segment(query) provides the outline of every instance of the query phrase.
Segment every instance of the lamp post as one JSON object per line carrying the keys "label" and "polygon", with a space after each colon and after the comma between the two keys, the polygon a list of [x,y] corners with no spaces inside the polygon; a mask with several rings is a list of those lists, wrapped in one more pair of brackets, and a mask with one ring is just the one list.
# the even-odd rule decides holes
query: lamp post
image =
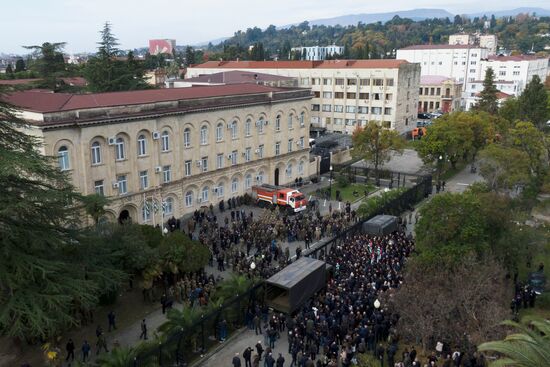
{"label": "lamp post", "polygon": [[332,198],[332,177],[333,167],[331,164],[329,168],[330,173],[329,184],[329,200],[333,199]]}
{"label": "lamp post", "polygon": [[439,155],[438,160],[438,182],[439,184],[442,168],[443,160],[443,156],[441,155]]}

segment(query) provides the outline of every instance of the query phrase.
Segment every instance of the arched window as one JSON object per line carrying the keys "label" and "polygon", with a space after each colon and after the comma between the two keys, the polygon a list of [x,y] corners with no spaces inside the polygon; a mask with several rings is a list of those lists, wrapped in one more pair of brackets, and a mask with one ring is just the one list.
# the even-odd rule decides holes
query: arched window
{"label": "arched window", "polygon": [[100,164],[102,160],[101,157],[101,146],[99,142],[96,141],[92,143],[91,148],[91,156],[92,164],[95,165]]}
{"label": "arched window", "polygon": [[[222,123],[218,123],[218,124],[216,127],[216,141],[219,142],[223,140],[223,125]],[[202,140],[202,136],[201,134],[201,138]],[[201,144],[203,144],[202,141]],[[202,133],[202,130],[201,131]]]}
{"label": "arched window", "polygon": [[142,134],[138,136],[137,144],[138,142],[138,156],[145,156],[147,153],[147,141],[145,135]]}
{"label": "arched window", "polygon": [[276,131],[280,131],[281,117],[280,113],[279,115],[276,116],[275,125],[275,129]]}
{"label": "arched window", "polygon": [[69,155],[68,148],[65,146],[61,146],[58,150],[58,161],[60,170],[63,171],[70,169]]}
{"label": "arched window", "polygon": [[200,144],[202,145],[206,145],[208,142],[208,127],[205,125],[201,127],[200,132]]}
{"label": "arched window", "polygon": [[258,120],[257,124],[258,128],[258,132],[259,134],[263,133],[264,129],[265,121],[263,116]]}
{"label": "arched window", "polygon": [[191,146],[191,132],[190,128],[185,128],[183,135],[184,143],[184,147],[188,148],[189,147]]}
{"label": "arched window", "polygon": [[223,182],[219,182],[216,190],[217,194],[217,197],[220,198],[224,196],[224,184]]}
{"label": "arched window", "polygon": [[141,213],[142,211],[142,218],[143,222],[149,222],[151,219],[151,211],[149,206],[148,203],[145,203],[142,208]]}
{"label": "arched window", "polygon": [[201,202],[207,202],[209,199],[209,188],[208,186],[204,186],[201,193]]}
{"label": "arched window", "polygon": [[231,125],[231,138],[233,139],[237,139],[238,137],[238,126],[237,121],[233,121]]}
{"label": "arched window", "polygon": [[231,187],[231,191],[233,194],[237,193],[238,189],[238,180],[237,178],[233,178],[232,180]]}
{"label": "arched window", "polygon": [[161,135],[161,150],[162,152],[166,152],[170,150],[169,143],[169,135],[168,131],[163,131]]}
{"label": "arched window", "polygon": [[304,172],[304,162],[305,161],[301,160],[298,165],[298,174],[302,175]]}
{"label": "arched window", "polygon": [[300,126],[303,127],[305,126],[305,112],[301,112],[299,119]]}
{"label": "arched window", "polygon": [[252,123],[251,119],[247,119],[245,123],[245,136],[251,136],[251,127]]}
{"label": "arched window", "polygon": [[187,207],[191,207],[193,204],[193,193],[192,191],[188,191],[185,195],[185,206]]}
{"label": "arched window", "polygon": [[162,206],[163,206],[162,210],[163,208],[164,215],[169,215],[173,213],[173,199],[170,197],[169,197],[164,200]]}
{"label": "arched window", "polygon": [[249,174],[247,174],[245,178],[245,189],[250,189],[252,185],[252,176]]}
{"label": "arched window", "polygon": [[124,139],[120,137],[116,139],[116,143],[115,147],[116,151],[116,160],[124,160],[125,158],[125,152]]}
{"label": "arched window", "polygon": [[290,178],[292,177],[292,170],[293,168],[291,163],[290,162],[287,166],[286,171],[287,177]]}
{"label": "arched window", "polygon": [[288,129],[292,129],[293,127],[293,116],[294,115],[290,114],[288,120]]}
{"label": "arched window", "polygon": [[261,170],[258,174],[257,179],[259,185],[263,184],[264,180],[264,172],[262,171]]}

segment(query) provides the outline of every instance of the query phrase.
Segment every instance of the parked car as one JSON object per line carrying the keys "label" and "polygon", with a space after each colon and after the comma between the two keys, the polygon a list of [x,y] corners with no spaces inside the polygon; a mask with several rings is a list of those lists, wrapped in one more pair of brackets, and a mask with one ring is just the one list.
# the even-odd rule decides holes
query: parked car
{"label": "parked car", "polygon": [[429,114],[427,113],[418,113],[417,117],[420,119],[429,119],[431,118]]}
{"label": "parked car", "polygon": [[542,271],[538,271],[536,272],[532,272],[528,274],[528,284],[530,285],[537,295],[539,295],[545,291],[546,283],[546,277]]}
{"label": "parked car", "polygon": [[442,113],[437,111],[433,111],[435,112],[430,113],[431,118],[435,119],[440,117],[444,114]]}

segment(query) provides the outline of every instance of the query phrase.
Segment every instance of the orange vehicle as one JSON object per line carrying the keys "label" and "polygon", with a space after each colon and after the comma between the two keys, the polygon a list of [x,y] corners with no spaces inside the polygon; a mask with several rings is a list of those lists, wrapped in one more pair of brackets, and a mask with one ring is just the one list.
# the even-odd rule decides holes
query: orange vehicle
{"label": "orange vehicle", "polygon": [[419,139],[423,136],[425,136],[427,131],[425,127],[418,127],[413,129],[411,134],[413,140],[418,138]]}
{"label": "orange vehicle", "polygon": [[307,207],[307,200],[303,193],[295,189],[271,185],[265,184],[252,187],[253,192],[259,206],[264,207],[275,205],[288,208],[288,211],[296,213],[305,210]]}

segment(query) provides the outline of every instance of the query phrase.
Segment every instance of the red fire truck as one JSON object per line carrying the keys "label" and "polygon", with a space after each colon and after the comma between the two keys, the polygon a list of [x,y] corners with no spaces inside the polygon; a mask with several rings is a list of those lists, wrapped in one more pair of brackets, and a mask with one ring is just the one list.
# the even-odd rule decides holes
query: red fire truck
{"label": "red fire truck", "polygon": [[300,191],[290,188],[283,187],[266,184],[264,184],[257,186],[253,186],[253,192],[259,206],[262,207],[268,207],[272,205],[287,207],[289,212],[299,212],[305,210],[307,205],[307,200],[304,195]]}

